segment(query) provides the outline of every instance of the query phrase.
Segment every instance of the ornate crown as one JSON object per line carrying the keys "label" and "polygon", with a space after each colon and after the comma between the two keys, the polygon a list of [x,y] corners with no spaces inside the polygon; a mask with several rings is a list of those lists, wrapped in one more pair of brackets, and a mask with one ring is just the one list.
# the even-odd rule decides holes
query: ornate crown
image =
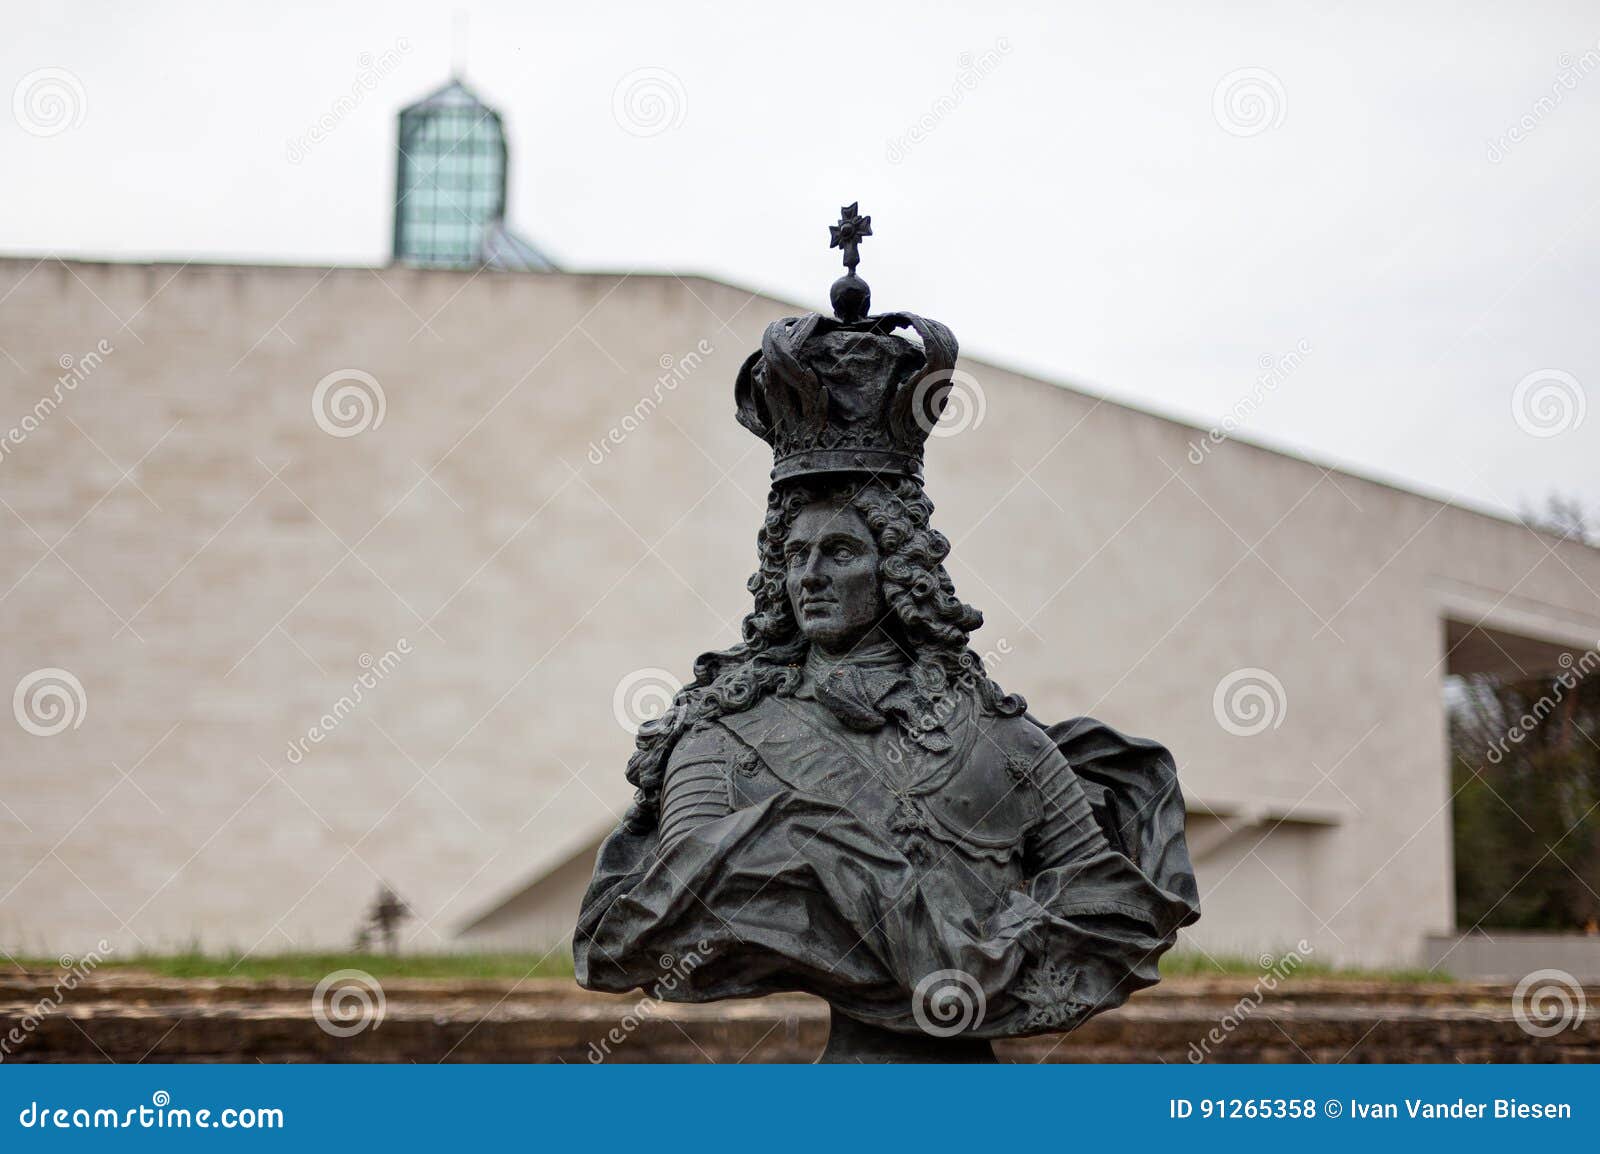
{"label": "ornate crown", "polygon": [[[856,274],[859,240],[871,234],[871,218],[859,216],[854,203],[842,210],[839,225],[831,226],[833,247],[842,248],[847,274],[832,285],[833,318],[812,314],[773,322],[765,331],[761,349],[745,360],[736,384],[737,421],[773,446],[775,482],[818,473],[867,472],[921,479],[924,444],[944,408],[959,348],[953,334],[944,325],[903,311],[870,317],[870,288]],[[895,332],[908,327],[920,338],[921,345]]]}

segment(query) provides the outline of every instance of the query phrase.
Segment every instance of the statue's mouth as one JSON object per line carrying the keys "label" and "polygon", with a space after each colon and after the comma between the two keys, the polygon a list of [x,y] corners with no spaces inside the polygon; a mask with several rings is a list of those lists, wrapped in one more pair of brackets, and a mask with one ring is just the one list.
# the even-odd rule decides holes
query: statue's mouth
{"label": "statue's mouth", "polygon": [[801,609],[803,614],[810,614],[816,611],[831,609],[838,603],[832,599],[815,599],[802,602]]}

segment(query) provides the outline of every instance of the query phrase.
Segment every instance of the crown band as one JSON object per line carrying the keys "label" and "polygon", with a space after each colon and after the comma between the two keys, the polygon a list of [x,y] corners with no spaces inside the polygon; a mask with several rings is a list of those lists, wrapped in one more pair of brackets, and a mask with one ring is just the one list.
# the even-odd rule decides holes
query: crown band
{"label": "crown band", "polygon": [[772,482],[781,482],[812,474],[861,472],[907,477],[920,483],[922,479],[921,462],[903,453],[885,449],[814,449],[795,452],[776,461],[771,473]]}

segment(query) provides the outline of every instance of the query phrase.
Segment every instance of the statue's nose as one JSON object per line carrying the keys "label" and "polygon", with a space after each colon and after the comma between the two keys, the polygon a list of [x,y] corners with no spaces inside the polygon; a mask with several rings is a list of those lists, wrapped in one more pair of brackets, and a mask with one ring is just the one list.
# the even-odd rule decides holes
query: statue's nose
{"label": "statue's nose", "polygon": [[812,556],[802,574],[801,585],[803,590],[812,591],[820,590],[828,581],[821,569],[821,558],[819,554]]}

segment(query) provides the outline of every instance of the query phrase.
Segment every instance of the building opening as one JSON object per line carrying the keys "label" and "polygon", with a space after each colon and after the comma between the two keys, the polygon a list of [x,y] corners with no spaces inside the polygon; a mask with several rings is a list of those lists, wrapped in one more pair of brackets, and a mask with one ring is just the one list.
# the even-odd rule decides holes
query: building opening
{"label": "building opening", "polygon": [[1553,643],[1451,619],[1445,623],[1447,652],[1446,700],[1449,728],[1457,928],[1493,936],[1493,930],[1600,936],[1600,651]]}

